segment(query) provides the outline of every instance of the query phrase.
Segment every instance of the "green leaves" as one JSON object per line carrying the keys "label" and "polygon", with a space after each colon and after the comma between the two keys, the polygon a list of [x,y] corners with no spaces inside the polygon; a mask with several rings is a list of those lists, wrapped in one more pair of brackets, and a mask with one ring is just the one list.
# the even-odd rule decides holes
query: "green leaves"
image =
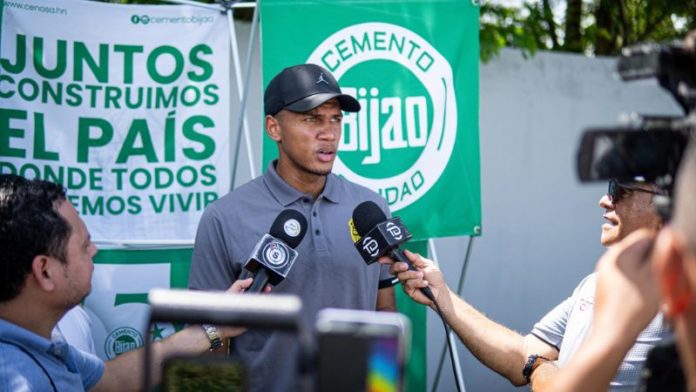
{"label": "green leaves", "polygon": [[480,58],[484,63],[496,55],[502,47],[513,47],[521,49],[524,57],[532,55],[538,50],[565,51],[584,53],[591,55],[617,55],[623,47],[647,41],[663,41],[682,38],[686,33],[696,27],[696,0],[675,1],[669,0],[527,0],[519,7],[497,5],[489,2],[481,6],[480,27]]}

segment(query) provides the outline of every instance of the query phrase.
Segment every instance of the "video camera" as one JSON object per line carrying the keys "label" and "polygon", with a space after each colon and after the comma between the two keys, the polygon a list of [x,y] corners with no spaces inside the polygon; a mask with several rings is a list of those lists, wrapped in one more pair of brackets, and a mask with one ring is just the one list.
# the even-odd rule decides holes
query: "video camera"
{"label": "video camera", "polygon": [[663,219],[668,220],[671,215],[671,202],[675,176],[685,148],[696,132],[696,55],[693,50],[686,49],[680,41],[667,44],[644,44],[624,49],[618,61],[617,70],[621,78],[626,81],[649,78],[656,78],[660,85],[671,93],[684,111],[684,116],[661,116],[633,115],[626,117],[625,123],[615,127],[596,128],[585,130],[582,136],[577,156],[579,181],[584,182],[615,179],[620,182],[628,182],[640,180],[654,183],[667,192],[665,196],[656,196],[653,202]]}

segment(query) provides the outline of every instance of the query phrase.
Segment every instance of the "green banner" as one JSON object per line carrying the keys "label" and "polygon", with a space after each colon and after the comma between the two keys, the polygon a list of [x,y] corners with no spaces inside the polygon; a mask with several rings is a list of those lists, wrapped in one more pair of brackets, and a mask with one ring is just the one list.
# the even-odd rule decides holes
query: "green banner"
{"label": "green banner", "polygon": [[[331,1],[261,0],[261,8],[264,87],[282,68],[301,63],[315,63],[323,66],[332,72],[345,92],[356,97],[363,107],[359,113],[346,113],[334,172],[380,193],[387,201],[393,214],[401,217],[417,239],[457,235],[481,235],[479,138],[478,133],[478,7],[467,1],[456,0],[414,1],[393,1],[341,0]],[[264,141],[264,166],[278,154],[275,143],[266,137]]]}
{"label": "green banner", "polygon": [[[93,284],[92,293],[84,300],[84,308],[91,315],[93,333],[97,354],[104,359],[111,359],[120,354],[143,345],[144,341],[144,330],[149,312],[147,301],[147,292],[153,288],[187,288],[192,248],[186,249],[140,250],[101,250],[94,259],[95,267],[92,280]],[[175,331],[175,326],[169,323],[158,323],[151,327],[151,336],[156,340],[167,336]]]}
{"label": "green banner", "polygon": [[195,236],[198,222],[206,206],[229,191],[231,162],[229,139],[230,117],[230,50],[229,29],[225,15],[218,11],[187,5],[122,5],[80,0],[4,0],[0,22],[0,172],[57,182],[66,187],[70,201],[90,228],[92,237],[96,242],[168,244],[190,243]]}

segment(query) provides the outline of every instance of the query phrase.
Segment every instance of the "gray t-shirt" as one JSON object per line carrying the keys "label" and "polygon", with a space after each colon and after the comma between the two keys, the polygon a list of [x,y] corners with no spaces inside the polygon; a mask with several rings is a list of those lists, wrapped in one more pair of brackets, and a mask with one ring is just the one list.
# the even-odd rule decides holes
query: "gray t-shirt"
{"label": "gray t-shirt", "polygon": [[[590,331],[592,325],[595,293],[596,289],[596,274],[591,274],[581,281],[571,296],[552,310],[539,321],[530,333],[559,350],[558,366],[562,367],[574,354]],[[636,342],[624,359],[614,379],[611,383],[611,391],[619,391],[636,390],[639,384],[641,371],[650,349],[663,339],[667,337],[669,333],[663,324],[663,314],[658,314],[638,337]]]}
{"label": "gray t-shirt", "polygon": [[[332,174],[328,175],[324,191],[312,202],[312,195],[300,193],[279,177],[272,162],[265,174],[238,188],[209,206],[204,213],[199,225],[193,253],[189,285],[191,289],[225,290],[239,277],[255,245],[269,229],[281,210],[291,208],[301,212],[308,221],[308,231],[296,249],[299,255],[287,277],[273,289],[273,293],[290,293],[299,295],[303,303],[303,314],[306,325],[313,325],[317,311],[326,307],[375,310],[379,281],[390,277],[387,267],[377,263],[367,266],[353,245],[348,223],[356,206],[363,201],[370,200],[380,205],[389,217],[386,201],[376,193]],[[250,330],[233,340],[233,354],[238,356],[249,366],[247,375],[251,389],[257,391],[296,390],[297,338],[287,333]]]}

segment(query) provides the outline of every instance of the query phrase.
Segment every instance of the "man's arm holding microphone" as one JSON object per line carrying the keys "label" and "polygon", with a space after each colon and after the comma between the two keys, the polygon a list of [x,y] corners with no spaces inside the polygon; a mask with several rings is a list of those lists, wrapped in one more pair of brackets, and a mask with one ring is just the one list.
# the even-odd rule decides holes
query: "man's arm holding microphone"
{"label": "man's arm holding microphone", "polygon": [[[151,379],[155,385],[161,382],[162,365],[166,358],[176,355],[200,355],[211,350],[211,340],[205,329],[200,325],[192,325],[175,334],[152,344],[151,351],[152,358]],[[132,391],[141,389],[144,381],[144,349],[141,348],[124,353],[105,363],[104,374],[92,391]],[[221,341],[237,336],[244,332],[245,328],[226,326],[217,326],[216,330]],[[227,291],[231,295],[242,293],[251,286],[253,278],[249,278],[235,281]],[[265,292],[270,291],[270,287],[265,287]]]}
{"label": "man's arm holding microphone", "polygon": [[429,287],[446,321],[464,344],[481,363],[505,377],[514,385],[524,385],[529,381],[521,374],[529,356],[535,354],[548,359],[536,361],[537,366],[531,376],[532,384],[542,383],[559,369],[551,361],[558,359],[558,350],[533,335],[523,336],[489,319],[450,290],[447,286],[442,274],[432,261],[406,250],[404,253],[416,270],[410,270],[406,262],[394,262],[390,257],[382,257],[379,261],[383,264],[392,264],[390,271],[399,279],[405,292],[416,301],[437,310],[432,302],[420,289]]}

